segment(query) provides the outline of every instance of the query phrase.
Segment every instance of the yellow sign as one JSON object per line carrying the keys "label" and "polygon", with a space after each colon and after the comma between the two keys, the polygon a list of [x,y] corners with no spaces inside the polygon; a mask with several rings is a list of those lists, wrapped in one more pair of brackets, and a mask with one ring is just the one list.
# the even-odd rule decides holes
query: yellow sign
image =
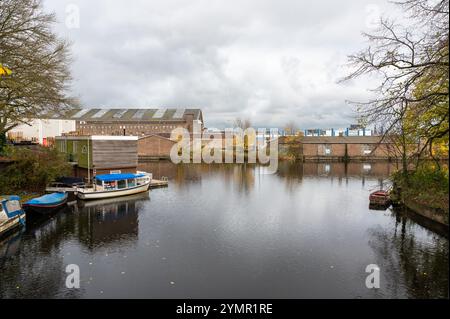
{"label": "yellow sign", "polygon": [[0,76],[8,76],[12,74],[12,71],[8,68],[7,67],[2,65],[1,63],[0,66]]}

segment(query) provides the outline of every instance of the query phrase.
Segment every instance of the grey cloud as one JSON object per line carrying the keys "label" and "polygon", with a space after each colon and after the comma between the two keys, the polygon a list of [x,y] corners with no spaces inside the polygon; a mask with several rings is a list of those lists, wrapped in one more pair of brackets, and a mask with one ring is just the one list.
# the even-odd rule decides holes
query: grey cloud
{"label": "grey cloud", "polygon": [[[45,9],[56,12],[60,22],[56,28],[59,33],[73,42],[73,72],[75,79],[72,92],[80,97],[85,106],[100,107],[199,107],[203,109],[207,127],[222,127],[231,124],[235,117],[249,117],[255,126],[281,126],[292,120],[300,127],[341,127],[352,123],[354,115],[346,100],[368,98],[367,83],[356,81],[340,85],[336,82],[345,72],[345,58],[364,44],[360,34],[366,27],[366,7],[374,3],[383,11],[390,7],[386,0],[313,1],[282,1],[254,0],[234,2],[226,1],[170,1],[44,0]],[[67,4],[76,4],[80,10],[80,29],[68,29],[64,24]]]}

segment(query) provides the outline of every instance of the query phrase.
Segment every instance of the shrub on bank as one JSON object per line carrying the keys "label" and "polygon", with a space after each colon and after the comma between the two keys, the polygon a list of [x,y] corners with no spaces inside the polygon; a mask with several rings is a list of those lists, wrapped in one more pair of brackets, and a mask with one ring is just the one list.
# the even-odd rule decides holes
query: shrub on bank
{"label": "shrub on bank", "polygon": [[40,147],[36,149],[32,149],[17,147],[8,151],[8,157],[12,159],[13,163],[0,172],[0,194],[7,194],[29,192],[43,192],[47,184],[54,180],[56,177],[67,175],[71,173],[71,168],[64,158],[64,156],[55,149]]}
{"label": "shrub on bank", "polygon": [[402,197],[416,202],[422,205],[443,210],[448,214],[449,210],[449,171],[447,166],[440,168],[436,164],[428,163],[424,163],[417,168],[416,170],[408,172],[406,175],[401,172],[395,173],[393,177],[394,182],[402,188]]}

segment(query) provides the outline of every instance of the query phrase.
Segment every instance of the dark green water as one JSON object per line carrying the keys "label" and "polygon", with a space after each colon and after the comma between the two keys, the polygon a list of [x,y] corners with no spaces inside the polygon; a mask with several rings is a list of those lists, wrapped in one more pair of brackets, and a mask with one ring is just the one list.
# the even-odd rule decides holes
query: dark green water
{"label": "dark green water", "polygon": [[[153,172],[155,177],[168,176],[170,187],[153,190],[148,194],[96,202],[81,202],[64,210],[50,219],[29,224],[26,230],[2,240],[0,244],[0,298],[8,298],[309,298],[448,298],[448,240],[402,214],[391,211],[369,210],[367,195],[395,169],[386,163],[368,164],[281,164],[276,175],[264,175],[261,167],[238,165],[192,165],[176,166],[170,163],[142,164],[141,169]],[[76,264],[80,267],[81,289],[70,289],[65,286],[66,275],[65,268],[69,264]],[[380,267],[380,289],[369,289],[365,287],[366,267],[371,263]]]}

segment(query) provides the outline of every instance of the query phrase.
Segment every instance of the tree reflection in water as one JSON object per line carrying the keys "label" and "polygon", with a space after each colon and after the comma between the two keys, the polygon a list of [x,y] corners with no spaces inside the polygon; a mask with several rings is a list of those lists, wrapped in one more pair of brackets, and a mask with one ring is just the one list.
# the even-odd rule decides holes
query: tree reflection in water
{"label": "tree reflection in water", "polygon": [[67,274],[64,272],[65,266],[64,260],[61,254],[61,247],[63,240],[72,229],[74,218],[73,214],[59,214],[52,218],[34,222],[27,217],[27,230],[24,234],[16,233],[1,243],[2,247],[8,247],[8,252],[0,256],[0,268],[2,281],[0,279],[0,299],[15,298],[51,298],[56,296],[62,298],[77,298],[83,294],[83,289],[73,290],[67,290],[61,285],[65,280]]}
{"label": "tree reflection in water", "polygon": [[[382,280],[382,284],[390,286],[390,291],[400,295],[402,290],[405,290],[409,298],[448,298],[448,240],[444,237],[424,228],[416,223],[406,216],[392,212],[392,216],[395,220],[394,227],[391,229],[379,227],[374,227],[368,230],[371,239],[369,245],[373,250],[381,270]],[[428,241],[424,241],[429,236],[434,240]]]}

